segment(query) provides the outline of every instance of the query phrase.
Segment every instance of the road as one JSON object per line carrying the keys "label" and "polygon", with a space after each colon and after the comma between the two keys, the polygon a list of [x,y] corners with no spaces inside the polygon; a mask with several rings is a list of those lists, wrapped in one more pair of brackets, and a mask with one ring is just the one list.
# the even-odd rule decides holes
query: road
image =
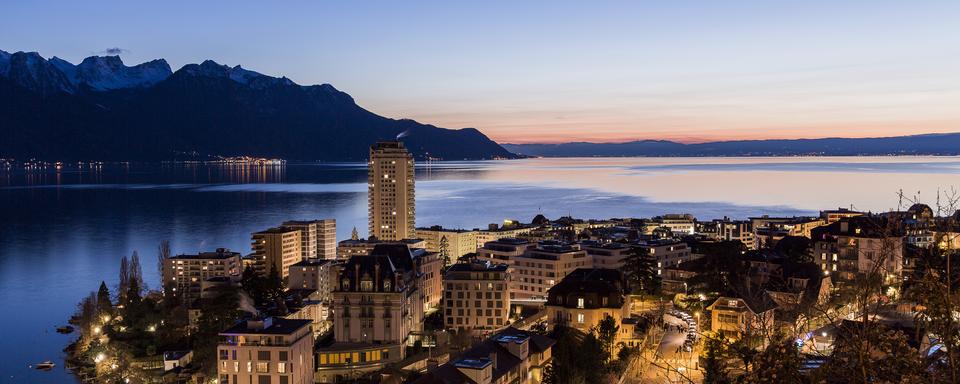
{"label": "road", "polygon": [[697,361],[698,351],[686,352],[678,349],[686,339],[686,333],[677,331],[673,326],[686,324],[680,319],[670,315],[665,315],[665,321],[669,326],[661,341],[656,354],[641,377],[641,383],[666,383],[689,382],[688,379],[697,382],[702,381],[702,377],[697,369]]}

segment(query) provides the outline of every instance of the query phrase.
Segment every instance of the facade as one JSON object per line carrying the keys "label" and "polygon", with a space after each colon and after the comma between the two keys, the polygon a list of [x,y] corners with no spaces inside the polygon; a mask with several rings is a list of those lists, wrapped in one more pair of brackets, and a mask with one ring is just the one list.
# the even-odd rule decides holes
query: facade
{"label": "facade", "polygon": [[413,382],[417,384],[460,384],[464,383],[487,384],[540,384],[543,379],[543,370],[552,360],[552,348],[555,342],[545,336],[527,333],[513,328],[508,328],[466,351],[455,360],[442,365],[430,371]]}
{"label": "facade", "polygon": [[323,220],[300,221],[286,221],[281,226],[301,230],[301,251],[303,259],[312,259],[316,258],[325,259],[336,259],[336,223],[335,219],[321,219]]}
{"label": "facade", "polygon": [[203,252],[192,255],[177,255],[164,260],[162,280],[165,292],[171,293],[184,299],[188,302],[202,297],[203,283],[209,279],[216,278],[226,278],[232,280],[239,280],[242,270],[241,255],[237,252],[232,252],[222,247],[213,252]]}
{"label": "facade", "polygon": [[711,331],[721,334],[728,338],[738,338],[748,334],[757,336],[766,334],[773,331],[774,321],[774,311],[776,304],[768,298],[751,303],[742,298],[721,296],[706,309],[711,317]]}
{"label": "facade", "polygon": [[336,251],[338,259],[345,260],[353,256],[358,256],[369,255],[372,250],[378,245],[383,244],[402,244],[410,248],[426,248],[426,242],[420,239],[406,239],[398,241],[384,241],[373,239],[349,239],[338,242]]}
{"label": "facade", "polygon": [[550,327],[554,328],[558,326],[564,326],[588,333],[602,320],[608,316],[614,318],[619,326],[623,323],[623,319],[629,318],[629,306],[625,299],[625,283],[623,277],[619,271],[611,269],[581,268],[570,273],[558,284],[550,289],[546,306]]}
{"label": "facade", "polygon": [[827,225],[832,224],[842,219],[860,216],[864,213],[844,208],[839,208],[835,210],[820,211],[820,217]]}
{"label": "facade", "polygon": [[300,229],[285,227],[277,227],[252,234],[252,248],[255,267],[260,274],[268,275],[275,269],[282,279],[286,279],[289,267],[303,259],[301,248],[302,242]]}
{"label": "facade", "polygon": [[665,268],[673,267],[677,266],[681,263],[693,260],[699,257],[699,255],[693,254],[686,243],[675,239],[649,239],[639,241],[636,246],[646,251],[652,257],[656,259],[657,274],[662,275]]}
{"label": "facade", "polygon": [[266,318],[242,322],[220,333],[220,341],[218,345],[217,371],[219,384],[307,384],[314,382],[314,363],[313,354],[314,340],[309,321],[279,318]]}
{"label": "facade", "polygon": [[422,330],[424,307],[415,264],[409,254],[409,249],[403,246],[380,245],[368,256],[355,256],[349,259],[340,270],[333,294],[333,324],[335,344],[318,350],[318,368],[316,378],[318,382],[332,382],[349,378],[354,374],[375,371],[404,357],[404,346],[412,332]]}
{"label": "facade", "polygon": [[512,220],[505,220],[504,225],[500,226],[496,224],[490,224],[486,230],[477,230],[477,243],[476,248],[480,248],[489,242],[507,238],[517,238],[528,234],[535,230],[536,228],[532,226],[520,224]]}
{"label": "facade", "polygon": [[768,247],[772,247],[783,238],[787,236],[797,236],[810,238],[813,229],[826,224],[825,220],[821,218],[807,217],[772,217],[765,215],[763,216],[750,218],[751,224],[759,248]]}
{"label": "facade", "polygon": [[447,327],[468,330],[491,330],[503,328],[508,323],[510,307],[509,279],[508,266],[504,264],[493,264],[485,262],[453,264],[446,272],[444,276],[444,321]]}
{"label": "facade", "polygon": [[332,293],[335,285],[336,275],[336,266],[334,260],[320,259],[306,259],[292,265],[289,269],[287,286],[292,294],[298,294],[301,307],[288,318],[294,318],[309,319],[313,321],[313,329],[315,333],[320,334],[329,330],[330,309],[332,304]]}
{"label": "facade", "polygon": [[393,241],[416,237],[415,218],[414,162],[413,157],[405,148],[401,141],[385,141],[377,143],[371,147],[368,165],[368,197],[369,231],[370,235],[380,240]]}
{"label": "facade", "polygon": [[745,245],[747,249],[753,250],[758,248],[756,238],[750,221],[722,219],[724,220],[714,220],[716,233],[710,234],[712,238],[722,241],[739,241]]}
{"label": "facade", "polygon": [[634,248],[627,244],[614,242],[608,243],[601,243],[594,241],[582,241],[580,244],[581,248],[592,258],[594,268],[599,268],[620,269],[624,264],[624,260],[634,252]]}
{"label": "facade", "polygon": [[446,248],[447,255],[451,261],[456,261],[459,257],[476,252],[477,248],[477,230],[447,229],[438,226],[434,226],[427,228],[417,228],[416,233],[416,237],[425,241],[425,247],[428,251],[440,253],[442,246]]}
{"label": "facade", "polygon": [[523,254],[515,259],[511,276],[511,299],[534,299],[541,300],[546,299],[548,290],[570,273],[579,268],[589,268],[593,266],[592,260],[578,244],[570,244],[553,241],[542,241],[535,247],[527,248]]}
{"label": "facade", "polygon": [[861,216],[843,219],[832,224],[814,229],[811,250],[813,261],[819,264],[825,273],[834,275],[837,282],[854,280],[859,276],[874,272],[880,273],[888,283],[899,279],[903,267],[904,259],[905,237],[903,232],[894,228],[885,228],[884,219]]}
{"label": "facade", "polygon": [[644,224],[643,234],[651,234],[656,228],[668,228],[673,234],[680,235],[691,235],[695,233],[696,219],[690,214],[667,214],[661,216],[653,217]]}
{"label": "facade", "polygon": [[535,247],[535,243],[523,239],[515,238],[504,238],[486,242],[482,247],[477,249],[476,260],[485,261],[496,264],[501,264],[514,265],[517,258],[523,255],[527,249]]}

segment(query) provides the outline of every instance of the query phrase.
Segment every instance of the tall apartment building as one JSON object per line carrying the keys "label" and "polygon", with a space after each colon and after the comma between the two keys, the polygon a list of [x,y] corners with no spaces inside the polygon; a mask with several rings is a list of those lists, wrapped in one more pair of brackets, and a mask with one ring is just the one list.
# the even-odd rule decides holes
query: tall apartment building
{"label": "tall apartment building", "polygon": [[518,299],[545,299],[549,289],[571,272],[579,268],[591,268],[593,264],[591,259],[584,250],[580,249],[579,244],[569,244],[552,241],[542,241],[535,247],[527,248],[523,255],[516,258],[513,267],[511,293],[511,298]]}
{"label": "tall apartment building", "polygon": [[312,259],[316,258],[325,259],[335,259],[337,243],[336,238],[336,223],[335,219],[324,219],[320,220],[298,221],[286,221],[281,226],[301,230],[301,251],[303,259]]}
{"label": "tall apartment building", "polygon": [[219,248],[213,252],[203,252],[191,255],[183,254],[164,259],[162,279],[164,291],[182,298],[188,303],[201,297],[203,281],[213,278],[225,278],[238,279],[242,272],[241,253],[233,252],[223,248]]}
{"label": "tall apartment building", "polygon": [[469,330],[492,330],[501,328],[508,324],[510,305],[509,282],[508,266],[504,264],[493,264],[486,262],[472,262],[452,265],[446,272],[444,276],[444,317],[446,327]]}
{"label": "tall apartment building", "polygon": [[314,362],[313,355],[314,339],[309,320],[302,320],[278,318],[265,318],[242,322],[220,333],[220,341],[218,347],[217,371],[219,384],[308,384],[314,382]]}
{"label": "tall apartment building", "polygon": [[252,248],[255,267],[260,274],[269,275],[274,269],[285,280],[288,275],[290,266],[303,259],[301,250],[302,242],[300,229],[285,227],[278,227],[258,232],[252,234]]}
{"label": "tall apartment building", "polygon": [[335,261],[324,259],[305,259],[289,267],[287,288],[289,288],[288,294],[297,294],[300,298],[301,307],[287,318],[303,318],[313,320],[313,331],[318,334],[327,331],[330,326],[329,320],[332,301],[332,294],[337,276]]}
{"label": "tall apartment building", "polygon": [[439,226],[434,226],[427,228],[416,228],[416,237],[425,241],[426,249],[431,252],[441,252],[441,248],[445,247],[452,264],[460,257],[477,251],[477,230],[450,229],[446,229]]}
{"label": "tall apartment building", "polygon": [[414,162],[412,155],[406,150],[402,142],[396,141],[385,141],[377,143],[370,148],[370,155],[368,165],[368,194],[369,234],[380,240],[393,241],[415,237],[415,194],[414,185],[415,181]]}

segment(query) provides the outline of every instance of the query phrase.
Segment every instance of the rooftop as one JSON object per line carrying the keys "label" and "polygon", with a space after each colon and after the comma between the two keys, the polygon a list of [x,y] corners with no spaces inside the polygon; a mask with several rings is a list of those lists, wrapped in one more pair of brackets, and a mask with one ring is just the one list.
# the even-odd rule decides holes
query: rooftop
{"label": "rooftop", "polygon": [[290,335],[305,327],[309,327],[313,321],[309,320],[289,319],[276,317],[263,318],[265,319],[241,321],[225,331],[220,332],[221,335],[257,334],[266,335]]}
{"label": "rooftop", "polygon": [[229,258],[238,257],[242,255],[238,252],[233,252],[228,249],[223,248],[219,248],[215,251],[209,252],[201,252],[197,254],[183,254],[175,256],[170,257],[170,259],[225,259]]}

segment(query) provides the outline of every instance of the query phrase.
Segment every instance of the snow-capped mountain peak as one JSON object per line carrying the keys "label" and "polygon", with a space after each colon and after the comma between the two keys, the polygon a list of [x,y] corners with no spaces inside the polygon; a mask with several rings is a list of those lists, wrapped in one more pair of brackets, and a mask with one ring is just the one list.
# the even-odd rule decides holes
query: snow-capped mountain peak
{"label": "snow-capped mountain peak", "polygon": [[76,73],[71,80],[76,84],[85,84],[95,90],[108,90],[143,87],[149,87],[167,78],[172,72],[165,60],[159,59],[131,67],[125,66],[119,56],[93,56],[85,59],[76,67]]}

